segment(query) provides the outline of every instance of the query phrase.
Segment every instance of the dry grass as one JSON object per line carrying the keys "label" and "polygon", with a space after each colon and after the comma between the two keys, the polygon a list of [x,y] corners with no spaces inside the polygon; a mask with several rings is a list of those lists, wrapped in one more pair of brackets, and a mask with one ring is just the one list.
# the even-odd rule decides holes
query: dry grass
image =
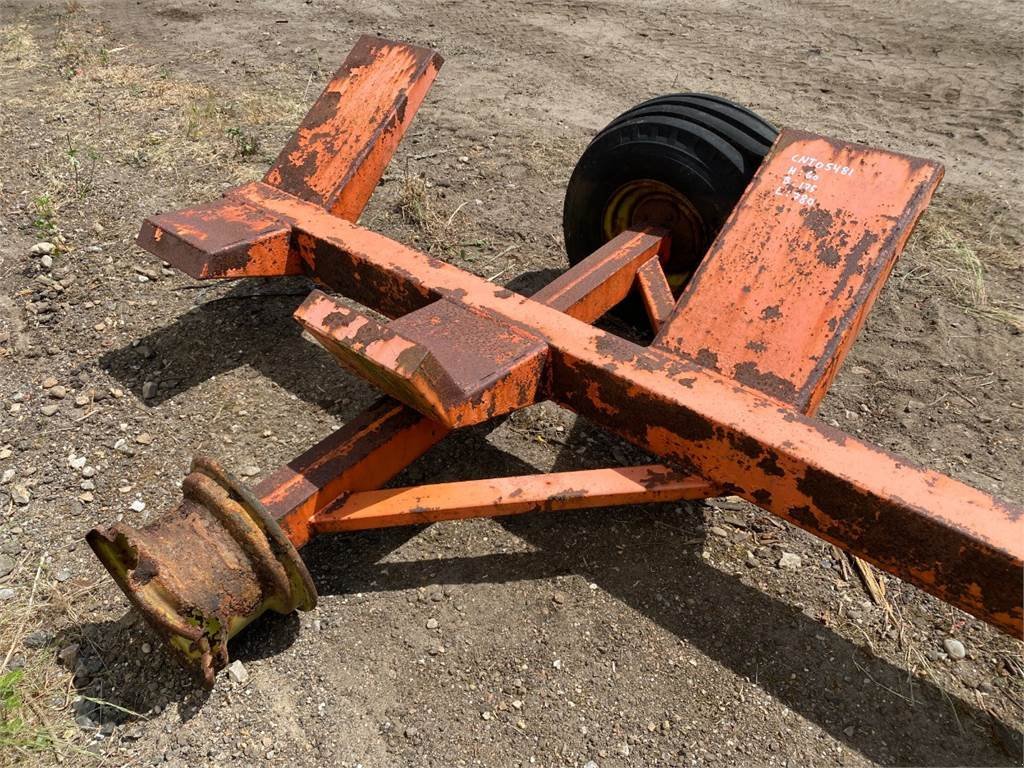
{"label": "dry grass", "polygon": [[70,755],[92,755],[79,747],[81,736],[71,714],[71,674],[53,663],[54,648],[30,648],[25,645],[25,637],[45,624],[49,626],[74,605],[75,597],[61,593],[50,577],[44,561],[34,564],[22,563],[21,570],[35,570],[28,588],[28,579],[21,580],[22,588],[16,598],[5,601],[0,616],[0,748],[0,765],[50,764],[62,761]]}
{"label": "dry grass", "polygon": [[32,69],[39,63],[39,47],[26,24],[8,26],[0,28],[0,66],[18,69]]}
{"label": "dry grass", "polygon": [[[901,283],[911,281],[943,288],[971,315],[1024,330],[1024,307],[1016,297],[997,298],[992,295],[987,276],[992,268],[1018,270],[1024,263],[1020,222],[1009,207],[978,196],[958,195],[949,199],[937,200],[922,219],[906,250],[906,259],[911,268],[901,277]],[[980,229],[978,222],[986,222]]]}
{"label": "dry grass", "polygon": [[438,211],[429,185],[424,176],[409,174],[402,177],[396,205],[397,210],[407,222],[414,226],[417,231],[416,240],[431,254],[450,257],[455,253],[463,239],[463,229],[459,214],[465,202],[446,215]]}
{"label": "dry grass", "polygon": [[306,109],[304,93],[245,92],[217,88],[170,74],[158,67],[134,62],[132,45],[106,40],[103,28],[92,21],[75,2],[66,5],[51,43],[34,36],[39,31],[27,25],[0,26],[0,74],[48,84],[45,101],[25,95],[18,87],[0,93],[0,114],[23,123],[65,115],[77,116],[66,122],[66,136],[61,144],[45,144],[37,150],[46,156],[36,160],[40,178],[29,199],[46,201],[49,211],[45,224],[55,233],[60,230],[61,210],[81,209],[107,169],[125,165],[159,178],[169,178],[196,198],[208,196],[214,178],[242,184],[260,176],[268,158],[260,152],[263,146],[277,146],[278,140],[266,140],[271,133],[287,133],[299,122]]}

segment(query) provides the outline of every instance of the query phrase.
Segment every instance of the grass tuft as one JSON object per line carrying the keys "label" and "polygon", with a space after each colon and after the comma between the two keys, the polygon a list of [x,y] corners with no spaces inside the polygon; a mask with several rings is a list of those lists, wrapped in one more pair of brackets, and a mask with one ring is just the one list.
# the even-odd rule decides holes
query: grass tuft
{"label": "grass tuft", "polygon": [[439,212],[435,206],[427,181],[422,175],[407,174],[402,178],[396,205],[397,210],[407,222],[414,226],[418,233],[417,238],[425,249],[432,254],[450,256],[457,250],[462,239],[462,228],[457,216],[465,202],[446,216]]}
{"label": "grass tuft", "polygon": [[901,282],[917,282],[946,289],[955,302],[969,314],[982,319],[1024,330],[1024,306],[1011,298],[997,298],[992,295],[987,275],[992,268],[1016,270],[1022,267],[1022,238],[1019,222],[1008,207],[990,199],[960,194],[949,200],[937,200],[922,218],[906,250],[906,258],[911,268],[901,277]]}

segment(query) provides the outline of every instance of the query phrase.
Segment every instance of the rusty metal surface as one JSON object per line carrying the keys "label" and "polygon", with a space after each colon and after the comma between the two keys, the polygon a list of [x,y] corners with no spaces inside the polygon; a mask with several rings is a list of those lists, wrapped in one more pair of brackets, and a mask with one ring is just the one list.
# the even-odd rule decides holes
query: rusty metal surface
{"label": "rusty metal surface", "polygon": [[347,58],[308,113],[263,179],[266,183],[321,206],[336,215],[352,221],[357,220],[444,61],[437,51],[371,36],[363,36],[357,42]]}
{"label": "rusty metal surface", "polygon": [[375,489],[382,486],[446,436],[448,429],[387,396],[374,403],[357,417],[258,483],[253,491],[296,547],[302,547],[311,537],[309,522],[314,515],[348,492]]}
{"label": "rusty metal surface", "polygon": [[279,276],[302,274],[303,262],[290,246],[291,231],[289,226],[259,208],[234,200],[222,199],[212,203],[150,217],[145,220],[137,239],[139,245],[196,279]]}
{"label": "rusty metal surface", "polygon": [[658,332],[670,317],[675,307],[676,302],[659,258],[651,258],[640,267],[636,275],[636,284],[649,320],[654,331]]}
{"label": "rusty metal surface", "polygon": [[642,265],[651,259],[667,258],[669,245],[666,230],[651,227],[641,230],[625,230],[585,259],[535,293],[532,299],[586,322],[594,322],[625,298],[633,286],[635,277]]}
{"label": "rusty metal surface", "polygon": [[446,483],[403,488],[365,491],[352,494],[329,506],[311,520],[315,533],[329,533],[408,525],[419,525],[450,520],[529,513],[584,509],[641,503],[702,499],[718,495],[717,488],[708,482],[659,465],[651,466],[589,470]]}
{"label": "rusty metal surface", "polygon": [[1020,584],[1024,551],[1024,522],[1020,509],[821,425],[757,391],[661,349],[640,347],[379,235],[326,214],[320,208],[253,183],[230,194],[265,207],[299,231],[300,252],[317,274],[328,274],[334,288],[374,299],[362,286],[368,281],[388,288],[378,297],[382,306],[410,311],[430,300],[445,296],[499,317],[544,339],[550,347],[551,396],[555,399],[646,448],[855,553],[873,563],[1010,632],[1021,633],[1022,614]]}
{"label": "rusty metal surface", "polygon": [[134,605],[175,650],[179,658],[196,672],[206,685],[212,685],[215,672],[228,664],[227,640],[268,609],[287,614],[295,609],[308,610],[316,605],[316,591],[302,562],[288,538],[245,487],[210,460],[196,459],[182,485],[183,499],[179,506],[139,530],[120,523],[108,529],[92,529],[86,540]]}
{"label": "rusty metal surface", "polygon": [[540,391],[541,375],[547,359],[547,347],[537,337],[479,311],[470,310],[443,299],[384,325],[361,312],[340,305],[319,291],[314,291],[294,314],[297,320],[340,362],[387,393],[447,427],[454,428],[476,424],[533,403]]}
{"label": "rusty metal surface", "polygon": [[678,307],[654,343],[804,410],[813,410],[824,395],[912,229],[942,177],[942,166],[936,163],[785,128],[678,301]]}

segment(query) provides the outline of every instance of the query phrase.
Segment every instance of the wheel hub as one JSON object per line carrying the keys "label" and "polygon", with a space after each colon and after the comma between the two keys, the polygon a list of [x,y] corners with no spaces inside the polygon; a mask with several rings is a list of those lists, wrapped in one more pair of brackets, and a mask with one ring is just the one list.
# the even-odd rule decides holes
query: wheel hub
{"label": "wheel hub", "polygon": [[666,276],[674,292],[678,294],[698,265],[706,246],[706,229],[702,217],[689,200],[678,191],[664,183],[650,179],[637,179],[622,185],[612,196],[605,208],[602,219],[603,233],[606,240],[610,240],[628,228],[646,225],[666,228],[671,234],[671,252],[665,267]]}

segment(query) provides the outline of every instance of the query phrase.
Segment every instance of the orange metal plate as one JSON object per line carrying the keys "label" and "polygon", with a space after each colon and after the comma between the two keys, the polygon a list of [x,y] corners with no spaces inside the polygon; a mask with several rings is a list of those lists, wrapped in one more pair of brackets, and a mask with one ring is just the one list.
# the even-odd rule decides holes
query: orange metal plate
{"label": "orange metal plate", "polygon": [[656,338],[655,345],[682,355],[807,412],[815,410],[920,214],[924,211],[943,173],[940,164],[890,152],[832,140],[785,128],[681,297],[674,314]]}
{"label": "orange metal plate", "polygon": [[450,428],[469,426],[534,403],[540,390],[541,375],[547,359],[547,346],[536,337],[485,314],[442,300],[383,325],[364,314],[338,304],[320,291],[313,291],[294,316],[340,362],[387,393]]}
{"label": "orange metal plate", "polygon": [[437,51],[364,35],[357,42],[343,64],[290,139],[264,178],[266,183],[323,207],[334,214],[351,221],[357,220],[412,119],[435,78],[443,60]]}

